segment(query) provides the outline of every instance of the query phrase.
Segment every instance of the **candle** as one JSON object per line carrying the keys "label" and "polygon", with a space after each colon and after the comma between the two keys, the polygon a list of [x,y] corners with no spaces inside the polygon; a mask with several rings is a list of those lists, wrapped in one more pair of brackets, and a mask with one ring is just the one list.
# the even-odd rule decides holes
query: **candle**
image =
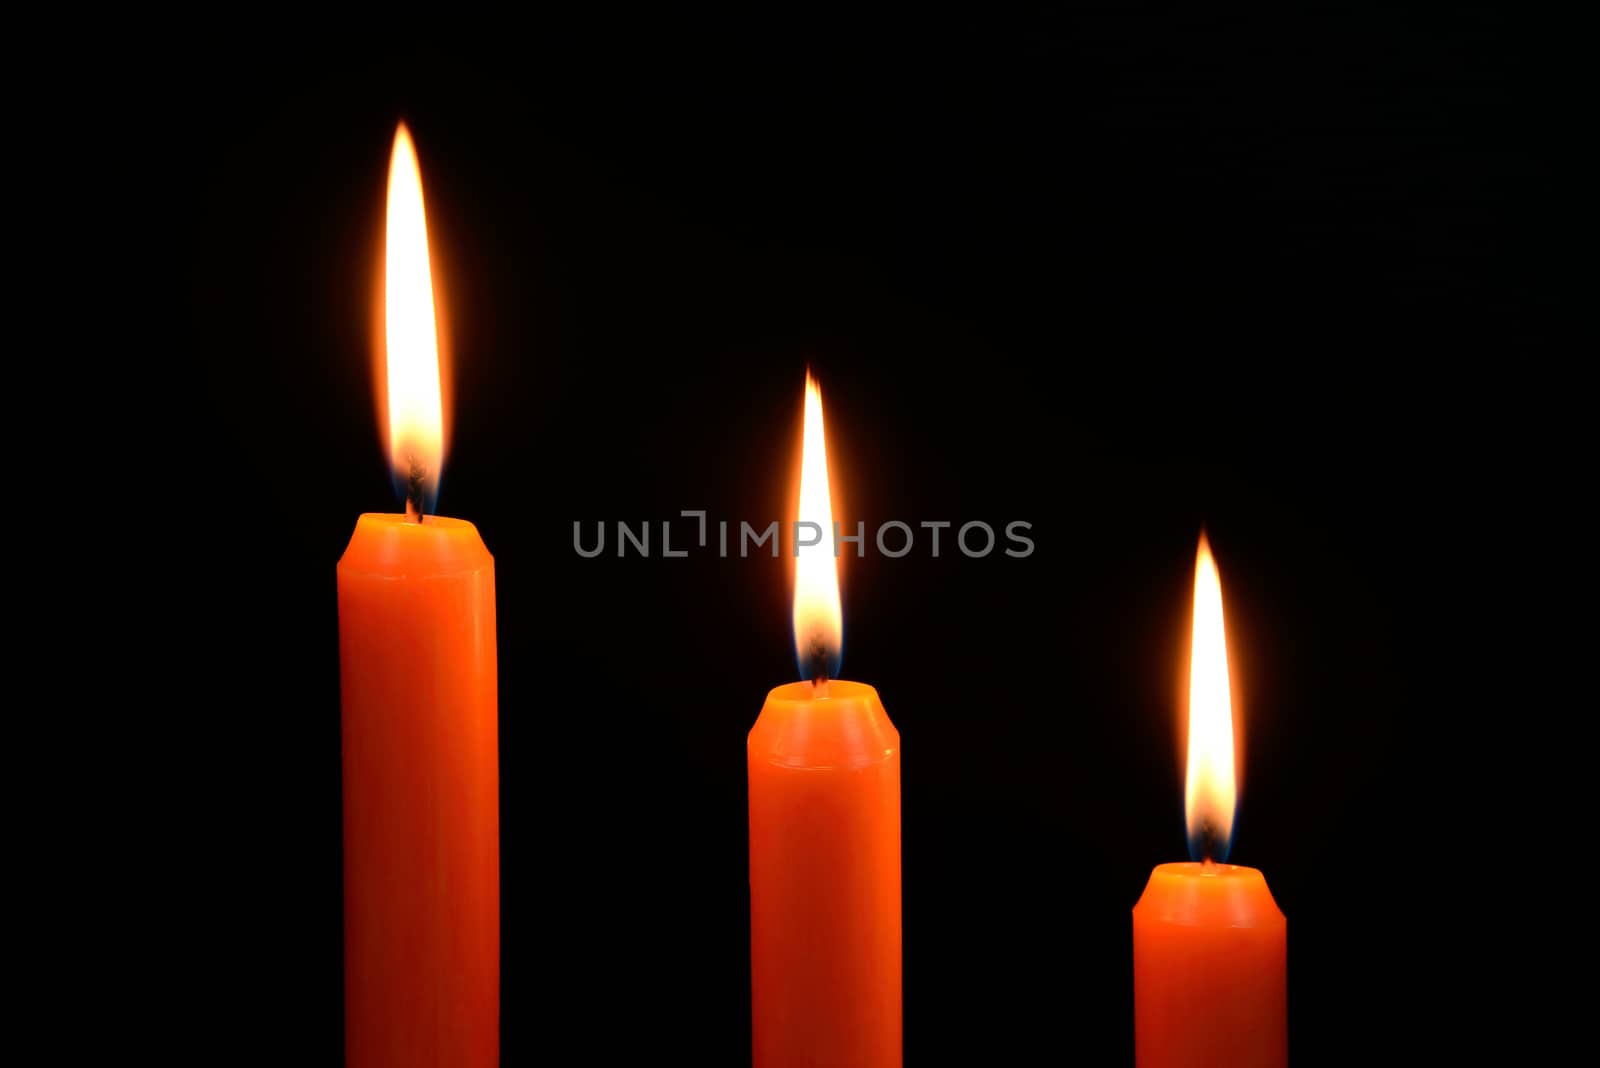
{"label": "candle", "polygon": [[1190,666],[1186,784],[1186,813],[1192,862],[1157,865],[1133,913],[1136,1038],[1136,1062],[1139,1068],[1280,1068],[1287,1063],[1286,922],[1259,870],[1226,863],[1235,809],[1234,732],[1220,578],[1207,541],[1202,534],[1196,565]]}
{"label": "candle", "polygon": [[411,139],[403,124],[397,131],[390,165],[385,248],[385,343],[390,457],[406,498],[406,514],[362,514],[337,570],[342,706],[346,1064],[354,1068],[454,1065],[487,1068],[498,1063],[499,965],[499,892],[497,692],[493,561],[472,523],[427,514],[437,486],[443,446],[437,342],[420,173]]}
{"label": "candle", "polygon": [[901,914],[899,738],[873,686],[834,679],[842,648],[842,624],[820,389],[808,373],[806,382],[795,562],[794,633],[802,680],[772,689],[748,738],[753,1050],[754,1068],[827,1065],[843,1068],[879,1068],[901,1064]]}

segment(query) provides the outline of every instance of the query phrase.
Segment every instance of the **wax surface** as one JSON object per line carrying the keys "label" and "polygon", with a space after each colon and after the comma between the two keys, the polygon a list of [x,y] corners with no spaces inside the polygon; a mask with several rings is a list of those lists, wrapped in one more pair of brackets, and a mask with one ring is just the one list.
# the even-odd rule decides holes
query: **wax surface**
{"label": "wax surface", "polygon": [[1133,912],[1136,1031],[1137,1068],[1281,1068],[1287,1063],[1286,922],[1259,870],[1240,866],[1175,863],[1157,866]]}
{"label": "wax surface", "polygon": [[493,560],[471,523],[431,515],[420,525],[396,515],[363,514],[337,570],[341,665],[344,846],[346,1065],[350,1068],[490,1068],[499,1062],[499,857],[496,644]]}
{"label": "wax surface", "polygon": [[836,1068],[885,1068],[902,1064],[901,950],[900,781],[899,737],[872,686],[835,680],[827,683],[827,697],[818,697],[809,682],[782,686],[772,690],[748,739],[753,1038],[754,1068],[827,1065]]}

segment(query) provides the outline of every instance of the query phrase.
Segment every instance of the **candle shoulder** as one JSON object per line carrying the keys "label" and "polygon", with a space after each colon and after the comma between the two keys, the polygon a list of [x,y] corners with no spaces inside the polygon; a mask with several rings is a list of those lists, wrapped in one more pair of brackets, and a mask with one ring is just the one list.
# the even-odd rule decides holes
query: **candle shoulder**
{"label": "candle shoulder", "polygon": [[899,736],[873,686],[840,680],[829,680],[827,696],[817,696],[810,683],[793,683],[772,689],[746,742],[751,763],[764,763],[796,770],[861,769],[899,757]]}
{"label": "candle shoulder", "polygon": [[1255,928],[1283,928],[1287,923],[1268,887],[1263,874],[1257,869],[1236,865],[1203,865],[1196,863],[1173,863],[1156,866],[1134,911],[1136,923],[1146,921],[1184,926]]}
{"label": "candle shoulder", "polygon": [[389,578],[424,578],[460,575],[493,570],[493,560],[475,526],[468,521],[439,516],[429,516],[421,523],[413,522],[398,514],[364,513],[359,517],[350,541],[338,564],[340,575],[366,575]]}

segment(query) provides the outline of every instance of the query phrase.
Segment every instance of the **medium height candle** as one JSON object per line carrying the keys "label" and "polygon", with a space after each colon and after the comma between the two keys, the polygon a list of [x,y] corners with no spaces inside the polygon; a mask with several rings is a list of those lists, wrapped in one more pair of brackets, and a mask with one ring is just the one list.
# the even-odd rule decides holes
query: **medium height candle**
{"label": "medium height candle", "polygon": [[900,804],[900,739],[872,686],[830,678],[841,656],[842,629],[820,391],[807,374],[798,523],[814,523],[816,538],[796,538],[795,639],[803,681],[777,687],[769,694],[747,742],[751,913],[753,1059],[755,1068],[796,1068],[825,1065],[840,1068],[893,1068],[902,1059]]}
{"label": "medium height candle", "polygon": [[491,1068],[499,1062],[499,857],[496,646],[493,561],[472,523],[427,514],[443,455],[437,343],[420,174],[411,138],[403,124],[397,132],[390,166],[385,259],[386,369],[391,462],[406,491],[406,514],[363,514],[337,569],[342,707],[346,1064],[352,1068]]}
{"label": "medium height candle", "polygon": [[1235,805],[1234,735],[1220,578],[1206,538],[1202,535],[1197,557],[1191,646],[1186,787],[1186,813],[1192,862],[1157,865],[1133,914],[1137,1068],[1282,1068],[1288,1061],[1286,965],[1286,922],[1259,870],[1224,863],[1230,844]]}

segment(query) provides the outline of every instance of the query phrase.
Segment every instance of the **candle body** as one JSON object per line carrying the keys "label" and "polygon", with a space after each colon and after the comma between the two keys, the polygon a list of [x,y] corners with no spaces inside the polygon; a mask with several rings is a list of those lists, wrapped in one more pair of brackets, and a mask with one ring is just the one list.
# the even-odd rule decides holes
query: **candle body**
{"label": "candle body", "polygon": [[340,641],[343,775],[346,1065],[352,1068],[491,1067],[499,1062],[499,855],[496,650],[493,560],[471,523],[439,517],[407,523],[402,516],[363,514],[337,570]]}
{"label": "candle body", "polygon": [[772,690],[748,739],[753,1055],[754,1068],[827,1065],[839,1068],[888,1068],[902,1064],[900,801],[900,740],[873,687],[835,680],[826,683],[827,697],[817,697],[810,682],[782,686]]}
{"label": "candle body", "polygon": [[1136,1065],[1141,1068],[1283,1068],[1288,1062],[1286,959],[1286,920],[1273,899],[1261,871],[1240,866],[1178,863],[1158,865],[1133,913],[1136,1032]]}

